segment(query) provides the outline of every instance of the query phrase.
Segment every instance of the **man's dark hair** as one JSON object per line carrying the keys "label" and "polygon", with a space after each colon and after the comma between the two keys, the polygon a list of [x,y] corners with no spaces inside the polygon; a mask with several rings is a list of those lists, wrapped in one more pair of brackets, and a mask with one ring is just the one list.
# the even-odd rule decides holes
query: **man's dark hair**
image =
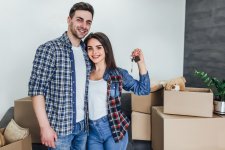
{"label": "man's dark hair", "polygon": [[[106,65],[106,69],[115,69],[117,68],[116,63],[114,57],[112,46],[110,41],[106,35],[104,33],[100,32],[95,32],[97,33],[91,33],[85,38],[84,42],[86,45],[87,46],[88,41],[93,38],[99,41],[102,45],[104,49],[105,53],[105,59]],[[86,46],[86,50],[87,52],[87,48]]]}
{"label": "man's dark hair", "polygon": [[69,14],[70,18],[73,18],[74,15],[77,10],[82,10],[89,11],[92,15],[92,19],[94,15],[94,10],[92,6],[93,5],[91,5],[88,3],[83,2],[79,2],[79,3],[74,4],[70,10]]}

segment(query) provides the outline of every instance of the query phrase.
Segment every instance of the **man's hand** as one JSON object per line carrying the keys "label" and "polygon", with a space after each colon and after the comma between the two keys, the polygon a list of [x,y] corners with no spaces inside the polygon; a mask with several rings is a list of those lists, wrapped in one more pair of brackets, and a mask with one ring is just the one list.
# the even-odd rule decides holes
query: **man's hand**
{"label": "man's hand", "polygon": [[41,140],[42,144],[48,147],[56,148],[55,143],[55,142],[57,139],[57,135],[55,131],[49,126],[47,127],[42,127],[40,133],[41,131],[40,136],[41,134]]}

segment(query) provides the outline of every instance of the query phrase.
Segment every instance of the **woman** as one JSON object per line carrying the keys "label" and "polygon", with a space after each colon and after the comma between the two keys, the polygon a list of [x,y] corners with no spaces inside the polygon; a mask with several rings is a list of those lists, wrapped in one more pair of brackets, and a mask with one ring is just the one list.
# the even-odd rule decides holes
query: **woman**
{"label": "woman", "polygon": [[87,46],[86,50],[90,59],[92,63],[92,70],[90,75],[88,96],[89,116],[90,121],[89,125],[90,129],[88,139],[88,149],[99,150],[116,150],[114,149],[122,150],[126,150],[127,145],[128,141],[128,135],[127,130],[130,122],[126,116],[121,111],[121,99],[122,89],[127,91],[131,91],[138,95],[146,95],[150,93],[150,81],[148,73],[144,62],[144,58],[141,49],[135,49],[132,53],[132,57],[139,56],[140,60],[137,62],[139,70],[140,78],[139,82],[136,80],[125,70],[117,67],[114,59],[112,47],[110,42],[107,36],[104,33],[98,32],[96,33],[92,33],[86,37],[85,41],[84,41]]}

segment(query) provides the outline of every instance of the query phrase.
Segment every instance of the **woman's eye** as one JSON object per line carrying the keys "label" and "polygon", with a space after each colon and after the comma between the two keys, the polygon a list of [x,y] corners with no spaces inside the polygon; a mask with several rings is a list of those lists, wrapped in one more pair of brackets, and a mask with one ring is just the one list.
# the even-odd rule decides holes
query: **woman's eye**
{"label": "woman's eye", "polygon": [[101,45],[100,47],[97,47],[97,49],[102,49]]}
{"label": "woman's eye", "polygon": [[88,48],[86,49],[88,50],[92,50],[92,48],[90,47]]}

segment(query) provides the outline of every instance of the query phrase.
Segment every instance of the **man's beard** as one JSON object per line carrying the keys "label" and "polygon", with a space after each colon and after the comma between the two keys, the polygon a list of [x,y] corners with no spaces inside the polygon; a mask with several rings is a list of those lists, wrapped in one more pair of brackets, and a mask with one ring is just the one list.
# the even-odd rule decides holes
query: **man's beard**
{"label": "man's beard", "polygon": [[78,39],[82,39],[83,38],[79,37],[77,32],[75,31],[77,30],[70,29],[73,36]]}
{"label": "man's beard", "polygon": [[81,40],[82,38],[78,36],[77,32],[72,30],[71,31],[72,35],[76,38]]}
{"label": "man's beard", "polygon": [[70,30],[72,34],[75,38],[80,39],[80,40],[86,36],[79,37],[78,31],[73,28],[73,24],[70,25]]}

